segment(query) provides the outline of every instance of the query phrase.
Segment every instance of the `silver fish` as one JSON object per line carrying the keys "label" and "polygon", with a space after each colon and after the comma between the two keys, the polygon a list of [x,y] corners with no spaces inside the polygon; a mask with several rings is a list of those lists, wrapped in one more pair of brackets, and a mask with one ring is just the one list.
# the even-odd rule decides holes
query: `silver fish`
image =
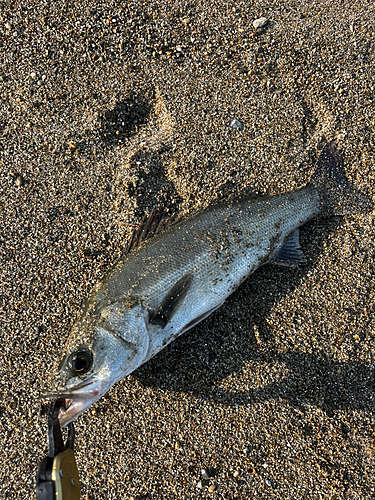
{"label": "silver fish", "polygon": [[303,258],[298,238],[298,228],[314,217],[336,213],[366,212],[372,209],[372,203],[351,187],[343,175],[341,158],[332,142],[324,147],[310,183],[301,189],[274,196],[256,197],[245,197],[217,205],[174,225],[158,235],[146,241],[120,261],[95,288],[83,308],[81,319],[73,328],[59,370],[60,381],[57,390],[44,395],[50,398],[65,398],[68,404],[60,419],[61,426],[65,426],[101,397],[111,386],[147,361],[177,337],[197,324],[218,308],[246,277],[262,265],[271,261],[294,266]]}

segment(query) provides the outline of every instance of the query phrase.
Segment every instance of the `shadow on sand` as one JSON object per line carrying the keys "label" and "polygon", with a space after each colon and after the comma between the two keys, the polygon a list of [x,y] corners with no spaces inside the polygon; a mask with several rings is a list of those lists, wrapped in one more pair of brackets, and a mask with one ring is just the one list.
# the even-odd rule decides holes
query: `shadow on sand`
{"label": "shadow on sand", "polygon": [[[323,241],[338,225],[340,217],[309,223],[301,230],[302,244],[305,248],[314,225],[320,225],[319,238],[315,238],[312,259],[296,270],[267,265],[252,274],[220,309],[202,323],[180,337],[147,363],[134,372],[133,376],[146,386],[161,388],[162,390],[192,393],[198,398],[229,406],[250,405],[257,402],[287,400],[291,405],[303,410],[309,403],[319,407],[329,416],[333,416],[335,410],[352,409],[374,411],[373,397],[375,385],[375,367],[358,361],[340,362],[321,352],[309,354],[294,350],[288,350],[281,353],[274,350],[274,342],[265,320],[274,304],[297,287],[305,273],[313,267]],[[220,382],[242,371],[249,362],[268,365],[282,364],[286,375],[279,380],[264,386],[245,391],[229,391],[219,386]],[[255,324],[262,341],[259,349],[254,334]]]}

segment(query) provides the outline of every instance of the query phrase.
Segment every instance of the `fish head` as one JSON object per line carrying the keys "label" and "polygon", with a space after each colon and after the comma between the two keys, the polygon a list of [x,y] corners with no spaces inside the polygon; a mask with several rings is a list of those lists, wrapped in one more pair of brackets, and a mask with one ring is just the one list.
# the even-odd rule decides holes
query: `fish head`
{"label": "fish head", "polygon": [[124,335],[127,328],[123,328],[121,332],[110,329],[104,325],[95,323],[88,325],[84,322],[75,327],[69,339],[58,369],[58,380],[56,390],[44,394],[43,399],[65,399],[66,409],[59,414],[60,427],[64,427],[85,411],[88,407],[99,399],[118,381],[130,373],[140,365],[147,352],[148,342],[148,337],[144,320],[141,315],[136,314],[132,321],[123,321],[123,325],[128,324],[128,336]]}

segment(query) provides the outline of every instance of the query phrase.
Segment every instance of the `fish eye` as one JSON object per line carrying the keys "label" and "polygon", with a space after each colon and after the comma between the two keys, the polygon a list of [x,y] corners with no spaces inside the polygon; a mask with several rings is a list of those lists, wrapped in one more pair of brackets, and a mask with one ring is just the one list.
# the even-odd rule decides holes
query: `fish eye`
{"label": "fish eye", "polygon": [[68,359],[68,365],[69,367],[75,375],[81,375],[87,373],[91,369],[93,358],[91,350],[83,346],[81,346],[71,354]]}

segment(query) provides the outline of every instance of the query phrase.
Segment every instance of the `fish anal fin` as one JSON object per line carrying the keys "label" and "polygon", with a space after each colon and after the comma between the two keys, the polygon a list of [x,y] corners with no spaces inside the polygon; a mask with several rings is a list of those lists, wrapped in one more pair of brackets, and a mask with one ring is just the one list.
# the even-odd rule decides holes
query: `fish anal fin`
{"label": "fish anal fin", "polygon": [[164,328],[170,320],[175,312],[184,300],[189,290],[193,276],[190,274],[186,274],[173,286],[163,299],[156,311],[149,311],[149,323],[159,325]]}
{"label": "fish anal fin", "polygon": [[287,266],[292,267],[296,267],[300,262],[304,260],[304,255],[300,246],[299,237],[299,229],[297,229],[285,240],[281,248],[271,257],[270,262],[279,265]]}

